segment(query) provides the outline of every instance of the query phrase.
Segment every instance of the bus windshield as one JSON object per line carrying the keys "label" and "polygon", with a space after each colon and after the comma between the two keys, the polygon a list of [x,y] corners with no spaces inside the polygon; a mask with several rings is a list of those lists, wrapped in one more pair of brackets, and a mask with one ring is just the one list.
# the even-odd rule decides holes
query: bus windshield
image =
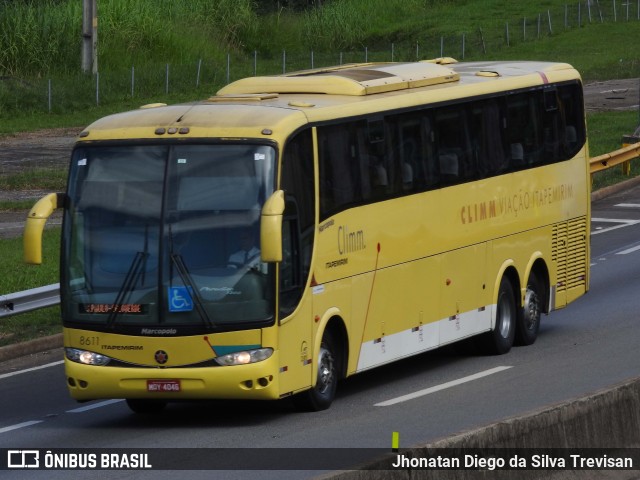
{"label": "bus windshield", "polygon": [[274,320],[274,267],[261,262],[259,246],[259,224],[262,205],[274,190],[275,150],[268,145],[218,143],[214,144],[146,145],[124,145],[100,144],[76,148],[72,156],[63,239],[62,306],[65,325],[80,327],[142,327],[141,333],[153,331],[153,326],[174,327],[201,327],[206,330],[251,328]]}

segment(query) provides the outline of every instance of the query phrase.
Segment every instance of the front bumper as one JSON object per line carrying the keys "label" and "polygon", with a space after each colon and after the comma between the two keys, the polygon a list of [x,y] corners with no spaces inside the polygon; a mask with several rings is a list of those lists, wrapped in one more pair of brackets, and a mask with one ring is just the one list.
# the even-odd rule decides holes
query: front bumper
{"label": "front bumper", "polygon": [[[69,392],[74,399],[81,401],[110,398],[175,400],[208,399],[279,399],[278,378],[278,351],[265,361],[246,365],[188,368],[153,368],[97,366],[80,364],[65,358],[65,370]],[[180,391],[148,391],[148,380],[173,380],[180,384]]]}

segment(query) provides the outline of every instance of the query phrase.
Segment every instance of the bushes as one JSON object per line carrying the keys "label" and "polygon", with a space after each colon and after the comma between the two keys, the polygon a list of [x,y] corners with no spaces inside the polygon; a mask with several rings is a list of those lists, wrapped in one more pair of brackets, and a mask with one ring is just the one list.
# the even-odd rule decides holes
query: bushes
{"label": "bushes", "polygon": [[[252,0],[102,0],[98,6],[98,55],[100,68],[128,67],[148,61],[152,57],[167,63],[182,63],[200,58],[221,58],[227,50],[242,48],[243,38],[250,35],[257,22]],[[41,77],[52,73],[77,72],[80,68],[82,16],[82,2],[75,0],[41,0],[37,2],[15,2],[8,0],[0,0],[0,76],[23,77]]]}
{"label": "bushes", "polygon": [[69,68],[73,62],[71,57],[75,55],[74,42],[78,43],[76,63],[80,61],[79,47],[81,27],[81,3],[72,1],[56,2],[52,0],[43,0],[36,5],[29,2],[14,2],[5,0],[0,3],[0,76],[41,76],[52,69]]}

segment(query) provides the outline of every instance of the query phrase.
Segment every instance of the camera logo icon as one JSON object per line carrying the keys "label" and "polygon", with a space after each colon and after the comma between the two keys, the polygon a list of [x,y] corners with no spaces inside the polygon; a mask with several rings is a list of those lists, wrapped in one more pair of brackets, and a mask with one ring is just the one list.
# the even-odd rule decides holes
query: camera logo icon
{"label": "camera logo icon", "polygon": [[7,466],[11,469],[22,469],[39,468],[40,464],[39,460],[40,452],[37,450],[8,450],[7,457]]}

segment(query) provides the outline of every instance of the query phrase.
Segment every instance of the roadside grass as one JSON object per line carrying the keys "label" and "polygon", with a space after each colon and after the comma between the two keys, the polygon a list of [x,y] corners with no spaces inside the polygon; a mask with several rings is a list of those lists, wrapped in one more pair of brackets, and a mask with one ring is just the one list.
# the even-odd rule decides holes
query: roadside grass
{"label": "roadside grass", "polygon": [[66,169],[42,168],[34,167],[27,170],[0,176],[0,190],[42,190],[61,191],[66,188],[67,177],[67,173]]}
{"label": "roadside grass", "polygon": [[202,98],[206,98],[216,92],[207,90],[202,92],[199,97],[194,97],[193,92],[188,93],[163,95],[161,100],[156,96],[121,99],[117,102],[101,105],[87,106],[81,109],[46,113],[29,111],[18,111],[13,113],[3,121],[3,114],[0,108],[0,136],[9,136],[16,133],[58,128],[77,129],[78,133],[85,127],[98,119],[111,114],[136,109],[143,105],[161,101],[170,104],[192,101]]}
{"label": "roadside grass", "polygon": [[[12,134],[23,132],[30,132],[38,130],[60,128],[70,128],[77,127],[79,132],[84,126],[89,124],[97,119],[117,111],[131,109],[139,105],[129,105],[123,102],[122,104],[89,108],[76,112],[52,113],[15,112],[17,113],[11,116],[11,121],[0,121],[0,136],[9,136]],[[0,119],[3,117],[0,112]]]}
{"label": "roadside grass", "polygon": [[46,308],[4,318],[0,324],[0,347],[19,343],[39,338],[57,334],[62,332],[62,325],[59,306]]}
{"label": "roadside grass", "polygon": [[0,212],[24,212],[26,213],[34,204],[34,200],[4,200],[0,202]]}
{"label": "roadside grass", "polygon": [[[587,117],[587,122],[590,156],[593,157],[616,150],[622,147],[622,136],[632,134],[638,126],[638,111],[608,112],[598,112],[590,113]],[[631,160],[631,171],[629,176],[623,175],[621,167],[615,167],[593,174],[592,190],[595,191],[604,187],[619,183],[630,178],[640,175],[640,159]]]}
{"label": "roadside grass", "polygon": [[38,287],[58,282],[60,246],[60,227],[51,227],[45,229],[43,240],[43,261],[41,265],[28,265],[23,262],[23,250],[22,237],[0,239],[0,251],[2,251],[2,274],[0,278],[0,292],[4,294]]}

